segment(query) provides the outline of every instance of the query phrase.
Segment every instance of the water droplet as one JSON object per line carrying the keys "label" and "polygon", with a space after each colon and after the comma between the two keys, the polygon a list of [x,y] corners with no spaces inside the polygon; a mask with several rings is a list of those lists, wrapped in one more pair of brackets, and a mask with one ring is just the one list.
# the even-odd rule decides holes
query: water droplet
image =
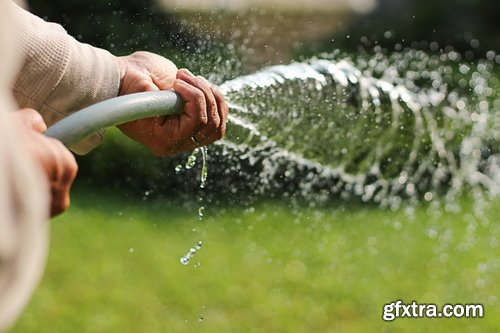
{"label": "water droplet", "polygon": [[195,148],[192,152],[190,156],[189,156],[185,165],[185,168],[189,170],[190,169],[192,169],[195,165],[198,153],[200,149],[199,148]]}
{"label": "water droplet", "polygon": [[202,246],[202,241],[198,241],[196,245],[195,243],[195,246],[190,248],[186,255],[182,256],[180,259],[180,263],[183,265],[189,265],[189,264],[191,260],[201,248]]}
{"label": "water droplet", "polygon": [[205,188],[207,179],[208,172],[207,165],[207,153],[208,151],[206,146],[202,146],[204,147],[201,147],[202,159],[202,167],[200,183],[200,188]]}

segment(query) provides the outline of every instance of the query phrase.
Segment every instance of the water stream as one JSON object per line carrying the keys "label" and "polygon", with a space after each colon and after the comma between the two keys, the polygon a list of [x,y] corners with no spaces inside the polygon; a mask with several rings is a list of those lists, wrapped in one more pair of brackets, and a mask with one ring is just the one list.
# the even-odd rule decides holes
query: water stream
{"label": "water stream", "polygon": [[[345,199],[356,198],[397,209],[403,202],[441,201],[453,209],[456,197],[470,193],[478,203],[486,196],[495,197],[500,193],[500,143],[498,80],[498,66],[493,57],[473,63],[461,61],[459,55],[453,52],[439,55],[429,55],[424,52],[412,50],[387,56],[380,54],[370,57],[347,58],[330,55],[301,62],[270,67],[256,73],[229,80],[219,86],[229,103],[231,111],[226,137],[216,144],[215,151],[223,159],[210,164],[210,173],[214,170],[218,179],[228,178],[221,186],[234,192],[241,191],[241,181],[231,181],[231,173],[245,176],[242,182],[252,189],[248,196],[256,194],[271,195],[280,191],[291,197],[299,195],[313,204],[339,196]],[[185,163],[176,165],[176,172],[193,168],[201,152],[201,176],[196,179],[200,187],[198,217],[203,218],[207,165],[206,146],[194,149]],[[187,266],[201,246],[201,241],[179,260]],[[218,191],[210,184],[210,191]]]}
{"label": "water stream", "polygon": [[259,178],[259,187],[256,192],[267,192],[292,178],[297,184],[297,190],[307,197],[339,194],[345,197],[355,195],[363,200],[396,205],[404,198],[431,200],[439,196],[449,199],[465,191],[479,189],[495,197],[499,192],[499,117],[496,111],[500,105],[496,88],[498,80],[493,74],[498,65],[492,57],[474,63],[462,61],[459,54],[452,52],[444,54],[429,55],[422,51],[411,50],[386,56],[379,53],[372,57],[355,59],[330,55],[288,65],[279,65],[225,82],[220,87],[230,104],[231,112],[226,138],[218,144],[226,155],[235,154],[250,165],[260,165],[258,173],[253,176]]}

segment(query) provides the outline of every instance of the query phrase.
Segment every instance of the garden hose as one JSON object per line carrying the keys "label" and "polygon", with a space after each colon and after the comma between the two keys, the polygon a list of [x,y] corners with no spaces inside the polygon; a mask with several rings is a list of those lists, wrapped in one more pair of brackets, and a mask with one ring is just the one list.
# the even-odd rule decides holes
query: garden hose
{"label": "garden hose", "polygon": [[70,147],[95,133],[109,127],[118,125],[135,120],[157,116],[172,115],[182,112],[183,102],[180,96],[173,91],[156,91],[131,94],[113,98],[93,105],[83,109],[65,118],[51,126],[45,133],[47,136],[55,138],[61,141],[65,146]]}

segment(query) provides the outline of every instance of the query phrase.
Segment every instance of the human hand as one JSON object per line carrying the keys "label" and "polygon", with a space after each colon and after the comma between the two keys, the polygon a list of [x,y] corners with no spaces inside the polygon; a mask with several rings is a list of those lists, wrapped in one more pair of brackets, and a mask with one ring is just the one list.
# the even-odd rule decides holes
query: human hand
{"label": "human hand", "polygon": [[158,55],[147,52],[136,52],[128,56],[118,58],[121,75],[121,82],[119,95],[141,92],[174,89],[185,101],[184,111],[178,115],[149,118],[134,121],[118,126],[120,130],[133,139],[145,145],[156,155],[161,156],[173,155],[185,151],[194,149],[198,145],[206,145],[222,138],[225,132],[228,113],[228,108],[223,96],[217,89],[201,76],[195,76],[185,69],[178,70],[172,62]]}
{"label": "human hand", "polygon": [[61,213],[69,207],[70,203],[70,188],[76,176],[78,168],[75,158],[72,154],[60,141],[41,134],[48,128],[40,114],[36,111],[32,109],[23,109],[12,113],[12,116],[21,133],[21,144],[40,167],[43,172],[47,177],[47,182],[51,192],[51,215],[52,217]]}

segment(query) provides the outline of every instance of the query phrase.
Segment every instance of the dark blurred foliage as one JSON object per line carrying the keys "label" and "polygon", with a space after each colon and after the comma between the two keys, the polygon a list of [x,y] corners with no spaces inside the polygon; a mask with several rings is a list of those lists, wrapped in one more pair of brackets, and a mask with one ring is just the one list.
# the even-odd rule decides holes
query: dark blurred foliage
{"label": "dark blurred foliage", "polygon": [[196,49],[203,39],[193,31],[178,22],[174,15],[159,8],[155,1],[149,0],[136,1],[132,0],[112,0],[108,1],[92,0],[54,0],[50,1],[36,0],[29,0],[30,11],[47,20],[62,24],[69,33],[80,41],[104,48],[118,55],[128,54],[136,50],[142,50],[165,53],[189,51]]}
{"label": "dark blurred foliage", "polygon": [[498,0],[379,0],[378,6],[371,14],[357,16],[347,25],[328,39],[307,45],[304,49],[308,55],[316,54],[323,51],[329,52],[334,48],[340,48],[346,50],[368,50],[378,45],[389,50],[410,47],[414,49],[429,49],[431,42],[436,42],[439,46],[437,51],[450,47],[462,53],[468,52],[468,58],[476,57],[483,57],[488,50],[498,51],[500,47],[500,5]]}

